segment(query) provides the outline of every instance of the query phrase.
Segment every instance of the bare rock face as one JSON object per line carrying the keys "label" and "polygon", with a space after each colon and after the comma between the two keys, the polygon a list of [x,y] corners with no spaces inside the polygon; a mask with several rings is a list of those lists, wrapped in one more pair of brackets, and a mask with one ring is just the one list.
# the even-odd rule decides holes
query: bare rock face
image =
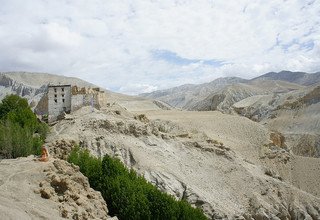
{"label": "bare rock face", "polygon": [[[107,205],[99,193],[90,188],[87,178],[80,173],[78,167],[70,164],[62,160],[54,159],[50,156],[48,162],[42,162],[32,155],[28,157],[22,157],[14,159],[6,159],[0,160],[0,209],[1,215],[0,219],[55,219],[59,220],[66,219],[109,219]],[[113,219],[116,220],[115,216]]]}
{"label": "bare rock face", "polygon": [[271,132],[270,137],[271,142],[272,140],[273,145],[277,146],[281,148],[285,148],[286,147],[285,142],[285,138],[281,133],[277,132]]}
{"label": "bare rock face", "polygon": [[54,161],[52,166],[44,170],[46,174],[47,178],[39,184],[39,192],[42,198],[52,200],[58,203],[61,216],[68,219],[108,219],[108,211],[107,206],[100,193],[91,189],[86,177],[79,172],[79,167],[70,164],[65,161],[58,159]]}
{"label": "bare rock face", "polygon": [[1,73],[0,74],[0,88],[1,86],[0,90],[0,101],[7,94],[16,94],[24,98],[27,98],[29,102],[37,103],[39,101],[40,97],[36,96],[39,94],[43,94],[46,90],[46,85],[41,86],[37,87],[27,85],[12,78],[8,75]]}
{"label": "bare rock face", "polygon": [[292,150],[294,154],[309,157],[315,157],[319,158],[320,156],[320,136],[318,135],[302,134],[304,135],[299,135],[294,144]]}
{"label": "bare rock face", "polygon": [[[202,209],[209,219],[305,219],[300,216],[303,216],[307,219],[319,215],[320,201],[318,197],[296,188],[285,178],[276,165],[268,167],[268,163],[280,165],[284,169],[291,166],[294,160],[291,153],[285,148],[286,141],[281,134],[275,133],[271,135],[260,125],[245,118],[217,113],[202,113],[196,120],[208,120],[208,128],[222,127],[215,132],[228,132],[226,139],[225,134],[208,136],[205,132],[194,129],[194,121],[191,129],[181,124],[171,120],[153,119],[147,114],[134,115],[127,114],[124,109],[121,114],[114,114],[112,107],[103,111],[91,112],[89,108],[83,108],[71,114],[68,120],[63,120],[54,125],[48,140],[55,146],[63,148],[71,148],[70,144],[74,141],[81,147],[89,149],[91,153],[100,157],[106,154],[119,159],[128,167],[134,169],[161,190],[173,195],[177,200],[184,199],[194,206]],[[248,150],[250,160],[245,160],[236,149],[241,145]],[[173,118],[180,117],[198,117],[195,113],[184,113],[177,111]],[[223,117],[223,122],[228,121],[227,126],[220,124],[211,118],[219,119],[215,116]],[[257,151],[256,159],[251,155],[258,150],[263,151],[260,156]],[[236,136],[236,144],[232,145],[231,137]],[[244,142],[244,136],[248,136],[248,142]],[[254,141],[252,147],[245,147]],[[205,123],[201,121],[200,125],[205,127]],[[49,193],[43,193],[46,197]]]}
{"label": "bare rock face", "polygon": [[75,146],[77,144],[73,141],[57,140],[55,142],[48,144],[48,146],[49,154],[54,156],[56,158],[64,160],[67,160],[69,154]]}

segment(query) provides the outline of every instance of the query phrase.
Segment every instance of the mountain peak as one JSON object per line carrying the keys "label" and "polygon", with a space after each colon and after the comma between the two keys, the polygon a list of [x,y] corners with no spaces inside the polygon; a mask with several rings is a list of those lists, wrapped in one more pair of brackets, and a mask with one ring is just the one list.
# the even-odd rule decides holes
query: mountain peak
{"label": "mountain peak", "polygon": [[302,85],[311,85],[316,83],[320,81],[320,72],[314,73],[296,72],[289,71],[285,70],[278,72],[270,72],[255,78],[250,81],[263,80],[279,80],[294,83]]}

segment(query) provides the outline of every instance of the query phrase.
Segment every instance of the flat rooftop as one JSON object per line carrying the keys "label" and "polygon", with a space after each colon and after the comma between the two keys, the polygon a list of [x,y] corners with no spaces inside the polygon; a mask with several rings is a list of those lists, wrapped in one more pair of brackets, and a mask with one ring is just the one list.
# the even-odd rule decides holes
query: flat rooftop
{"label": "flat rooftop", "polygon": [[47,87],[71,87],[71,85],[69,84],[66,84],[62,85],[50,85]]}

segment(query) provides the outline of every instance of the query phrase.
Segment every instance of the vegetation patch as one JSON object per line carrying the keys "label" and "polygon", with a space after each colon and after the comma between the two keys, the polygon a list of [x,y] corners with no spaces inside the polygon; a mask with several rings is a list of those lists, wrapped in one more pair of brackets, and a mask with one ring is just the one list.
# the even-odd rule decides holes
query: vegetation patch
{"label": "vegetation patch", "polygon": [[188,220],[195,219],[199,220],[203,219],[207,219],[200,209],[191,207],[191,205],[185,201],[177,201],[171,196],[159,190],[154,186],[146,181],[143,177],[139,176],[133,169],[129,170],[117,159],[112,158],[108,155],[104,156],[102,160],[91,156],[87,150],[80,150],[79,148],[75,148],[70,155],[68,161],[79,166],[82,173],[88,177],[91,187],[101,192],[103,197],[108,204],[109,214],[112,216],[116,215],[120,219],[132,220],[139,219],[161,219],[166,220],[170,219],[175,220],[181,219]]}
{"label": "vegetation patch", "polygon": [[9,95],[4,98],[0,104],[0,157],[5,158],[13,158],[25,156],[32,154],[40,154],[41,149],[41,145],[42,145],[48,130],[48,126],[44,123],[41,123],[33,112],[28,104],[27,100],[20,97],[16,95]]}

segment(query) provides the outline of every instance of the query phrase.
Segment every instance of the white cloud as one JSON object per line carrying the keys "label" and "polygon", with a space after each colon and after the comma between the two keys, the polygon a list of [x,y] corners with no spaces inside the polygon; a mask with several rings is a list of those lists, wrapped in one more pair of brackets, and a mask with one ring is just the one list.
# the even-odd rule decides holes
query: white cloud
{"label": "white cloud", "polygon": [[119,88],[119,92],[129,94],[133,94],[148,93],[157,90],[157,87],[155,86],[150,85],[146,84],[135,84],[129,83]]}
{"label": "white cloud", "polygon": [[[96,0],[92,1],[76,0],[59,0],[55,1],[33,0],[28,1],[14,0],[2,0],[0,11],[0,71],[19,70],[49,72],[79,77],[107,88],[126,93],[134,94],[141,91],[150,91],[154,89],[161,89],[185,83],[197,83],[209,81],[222,76],[237,76],[248,78],[270,71],[279,71],[285,69],[311,72],[320,70],[320,1],[292,0],[288,1],[278,0],[241,0],[237,1],[209,0],[141,0]],[[163,57],[160,59],[152,55],[152,51],[168,51],[185,61],[193,60],[198,62],[181,62],[174,63],[175,59]],[[210,60],[221,61],[223,65],[210,65]]]}
{"label": "white cloud", "polygon": [[80,45],[82,38],[80,35],[74,32],[70,31],[67,27],[60,25],[57,23],[50,23],[44,26],[45,34],[44,32],[45,37],[49,39],[51,41],[59,45],[59,44],[63,46],[70,47],[75,47]]}

